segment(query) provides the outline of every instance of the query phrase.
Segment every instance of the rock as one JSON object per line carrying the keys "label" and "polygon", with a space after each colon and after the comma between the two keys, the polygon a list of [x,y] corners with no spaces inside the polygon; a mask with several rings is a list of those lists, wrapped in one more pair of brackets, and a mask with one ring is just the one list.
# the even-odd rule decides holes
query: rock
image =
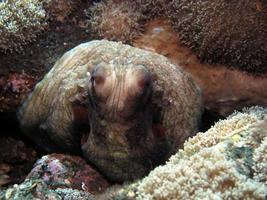
{"label": "rock", "polygon": [[60,188],[65,188],[89,192],[93,194],[99,193],[105,190],[110,184],[95,170],[90,166],[81,158],[77,156],[60,154],[52,154],[44,156],[35,163],[34,167],[28,175],[27,178],[32,180],[37,179],[41,180],[47,185],[49,189]]}
{"label": "rock", "polygon": [[37,155],[36,151],[29,147],[24,144],[24,142],[15,139],[10,137],[4,138],[6,137],[1,137],[0,140],[0,186],[11,184],[20,183],[24,180],[26,176],[29,172],[30,171],[33,164],[36,160],[37,159]]}
{"label": "rock", "polygon": [[[80,141],[82,133],[90,133],[88,139],[83,141],[82,151],[86,159],[93,163],[101,172],[111,180],[118,181],[131,180],[145,175],[150,169],[163,162],[182,145],[185,139],[197,131],[202,112],[202,103],[199,89],[190,76],[171,63],[163,56],[119,43],[102,40],[103,41],[93,41],[79,45],[65,54],[59,59],[51,70],[35,88],[20,110],[18,115],[22,129],[31,139],[44,148],[51,151],[80,151]],[[77,130],[77,127],[84,127],[84,130]]]}
{"label": "rock", "polygon": [[202,199],[206,198],[211,199],[265,199],[267,194],[267,186],[266,182],[267,172],[266,154],[267,146],[267,109],[260,107],[253,107],[242,111],[242,113],[234,113],[226,119],[218,122],[211,128],[204,133],[199,133],[185,142],[183,150],[179,150],[165,165],[157,167],[145,178],[130,185],[126,186],[122,189],[112,194],[114,196],[108,199],[151,199],[155,200],[180,199]]}
{"label": "rock", "polygon": [[203,91],[203,101],[206,109],[221,116],[226,117],[235,110],[239,110],[246,107],[257,105],[267,106],[267,95],[266,91],[267,83],[266,74],[262,74],[262,76],[256,76],[236,70],[234,70],[222,65],[212,65],[201,63],[200,61],[192,51],[181,44],[180,40],[178,40],[175,33],[167,20],[161,19],[157,19],[147,24],[145,33],[140,37],[134,41],[134,46],[137,47],[161,54],[169,58],[173,63],[177,64],[192,75]]}
{"label": "rock", "polygon": [[16,110],[21,104],[25,99],[29,93],[33,88],[37,81],[37,77],[32,75],[27,74],[23,72],[19,73],[16,73],[12,72],[14,73],[10,73],[7,75],[0,75],[0,112],[15,112]]}
{"label": "rock", "polygon": [[41,180],[37,179],[30,180],[32,179],[26,179],[24,182],[19,185],[15,185],[6,189],[0,189],[0,199],[6,200],[25,199],[30,200],[34,199],[59,200],[84,200],[82,199],[92,200],[94,199],[92,195],[90,193],[82,191],[70,189],[66,189],[58,188],[54,190],[55,189],[49,189],[45,183]]}

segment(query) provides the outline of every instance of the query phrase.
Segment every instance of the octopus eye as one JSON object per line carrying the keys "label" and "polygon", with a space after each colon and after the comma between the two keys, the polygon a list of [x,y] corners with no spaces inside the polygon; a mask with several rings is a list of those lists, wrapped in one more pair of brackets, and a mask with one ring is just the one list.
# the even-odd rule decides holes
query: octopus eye
{"label": "octopus eye", "polygon": [[150,74],[147,73],[145,74],[141,77],[140,78],[138,82],[138,86],[142,89],[146,89],[151,87],[152,83],[151,77]]}
{"label": "octopus eye", "polygon": [[92,76],[91,78],[91,82],[93,86],[95,86],[103,84],[105,81],[105,77],[101,75],[97,74],[99,75]]}

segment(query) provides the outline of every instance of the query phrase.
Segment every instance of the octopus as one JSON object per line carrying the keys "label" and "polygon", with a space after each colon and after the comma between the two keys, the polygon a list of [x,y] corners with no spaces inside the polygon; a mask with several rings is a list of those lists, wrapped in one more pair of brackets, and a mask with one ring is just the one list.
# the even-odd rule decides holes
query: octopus
{"label": "octopus", "polygon": [[86,160],[94,166],[111,181],[119,182],[135,180],[142,177],[155,167],[165,162],[169,156],[176,152],[183,144],[186,139],[197,132],[203,109],[200,89],[189,75],[177,66],[173,64],[165,57],[158,54],[126,45],[121,43],[104,40],[96,40],[81,44],[65,53],[37,85],[18,111],[18,117],[22,131],[38,145],[47,151],[54,152],[81,153]]}

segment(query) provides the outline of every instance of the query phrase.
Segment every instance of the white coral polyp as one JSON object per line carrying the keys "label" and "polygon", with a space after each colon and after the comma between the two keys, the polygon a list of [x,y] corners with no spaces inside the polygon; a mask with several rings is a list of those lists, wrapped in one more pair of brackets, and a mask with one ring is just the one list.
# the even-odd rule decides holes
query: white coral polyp
{"label": "white coral polyp", "polygon": [[[244,113],[235,113],[226,119],[216,123],[214,127],[204,133],[200,133],[185,143],[184,150],[180,150],[176,155],[172,156],[167,164],[156,168],[145,178],[138,183],[137,190],[137,199],[152,200],[162,200],[177,199],[181,200],[200,199],[265,199],[267,192],[267,186],[266,182],[267,172],[267,128],[267,120],[264,121],[267,115],[267,109],[257,107],[244,110]],[[253,152],[253,162],[254,166],[250,167],[255,171],[253,177],[248,176],[239,170],[244,163],[235,160],[235,156],[231,157],[232,151],[229,145],[234,148],[255,148]]]}

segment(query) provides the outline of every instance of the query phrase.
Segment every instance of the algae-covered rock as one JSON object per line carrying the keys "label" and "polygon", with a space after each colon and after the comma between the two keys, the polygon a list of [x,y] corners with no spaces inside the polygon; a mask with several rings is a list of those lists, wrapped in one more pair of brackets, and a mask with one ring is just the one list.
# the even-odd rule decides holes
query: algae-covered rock
{"label": "algae-covered rock", "polygon": [[266,171],[267,165],[266,160],[267,156],[266,152],[267,124],[267,108],[254,107],[246,110],[241,113],[235,113],[224,120],[219,121],[210,129],[204,133],[199,133],[184,144],[184,149],[179,151],[173,156],[169,160],[166,165],[160,166],[153,170],[148,176],[141,180],[122,189],[113,195],[112,199],[142,199],[146,200],[151,199],[155,200],[172,199],[260,199],[266,199],[267,191],[266,179],[267,175]]}
{"label": "algae-covered rock", "polygon": [[92,195],[90,193],[78,190],[72,189],[64,189],[60,188],[54,189],[49,189],[45,183],[41,180],[39,179],[26,179],[24,182],[19,185],[15,185],[6,189],[0,189],[0,199],[3,200],[38,200],[42,199],[42,200],[46,199],[53,200],[84,200],[84,199],[88,200],[92,200],[94,199]]}
{"label": "algae-covered rock", "polygon": [[89,165],[82,158],[73,155],[55,154],[56,153],[44,156],[35,163],[33,168],[26,178],[31,179],[39,179],[45,182],[46,185],[51,189],[56,188],[75,189],[87,192],[94,194],[99,193],[105,190],[110,184],[105,180],[101,174],[95,170]]}
{"label": "algae-covered rock", "polygon": [[[40,83],[36,85],[35,89],[18,113],[21,126],[24,132],[39,145],[48,150],[56,150],[76,152],[80,150],[81,133],[87,132],[90,136],[84,142],[82,149],[84,156],[111,180],[118,181],[129,180],[143,176],[151,169],[161,163],[181,146],[187,137],[197,132],[202,110],[202,105],[200,91],[189,75],[184,72],[178,67],[172,64],[163,56],[116,42],[104,41],[93,41],[79,45],[65,54],[59,59],[51,70]],[[82,125],[84,129],[76,129]]]}
{"label": "algae-covered rock", "polygon": [[239,0],[235,1],[219,0],[212,1],[206,0],[193,1],[191,0],[172,0],[168,9],[168,16],[179,36],[186,45],[194,50],[203,61],[215,63],[226,64],[241,69],[252,72],[267,72],[267,3],[263,0]]}
{"label": "algae-covered rock", "polygon": [[59,195],[55,192],[52,190],[48,189],[46,184],[40,180],[32,180],[26,179],[22,184],[18,185],[16,184],[6,189],[1,189],[0,192],[0,199],[7,200],[16,200],[27,199],[31,200],[44,199],[52,199],[59,200],[61,199]]}

